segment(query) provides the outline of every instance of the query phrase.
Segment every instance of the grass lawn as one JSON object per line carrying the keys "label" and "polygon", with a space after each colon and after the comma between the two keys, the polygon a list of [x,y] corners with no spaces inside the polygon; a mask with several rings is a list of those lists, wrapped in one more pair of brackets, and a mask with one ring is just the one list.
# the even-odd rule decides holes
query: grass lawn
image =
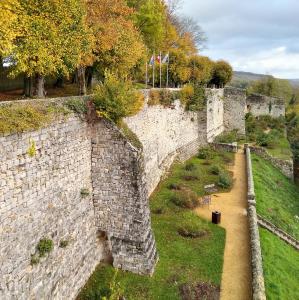
{"label": "grass lawn", "polygon": [[252,153],[253,172],[257,205],[257,212],[277,226],[284,230],[299,240],[299,219],[295,216],[299,216],[299,187],[294,184],[277,169],[268,162]]}
{"label": "grass lawn", "polygon": [[274,157],[282,159],[287,160],[291,159],[292,155],[292,153],[291,148],[286,136],[281,136],[277,141],[277,143],[273,149],[271,148],[267,148],[267,151]]}
{"label": "grass lawn", "polygon": [[[99,265],[79,296],[80,300],[100,299],[111,294],[111,283],[116,282],[126,299],[161,299],[170,300],[181,299],[180,292],[182,285],[186,284],[190,285],[201,283],[210,283],[218,294],[221,279],[225,241],[225,233],[224,229],[201,219],[190,209],[183,208],[175,204],[172,200],[176,195],[187,190],[199,196],[204,194],[203,185],[219,182],[220,175],[211,174],[211,165],[217,165],[224,173],[225,165],[223,161],[229,162],[233,160],[233,155],[221,152],[213,155],[207,159],[192,158],[184,164],[176,164],[171,168],[169,177],[161,183],[151,197],[152,226],[154,233],[160,258],[153,277],[141,276],[128,272],[118,271],[115,277],[115,271],[111,266]],[[186,237],[178,233],[183,230],[195,233],[200,233],[200,237],[194,238]]]}
{"label": "grass lawn", "polygon": [[299,299],[299,289],[298,285],[299,271],[299,252],[271,233],[264,229],[260,229],[264,274],[265,278],[266,294],[268,300],[291,300]]}
{"label": "grass lawn", "polygon": [[255,145],[263,147],[273,156],[281,159],[288,160],[292,158],[292,153],[291,149],[286,133],[286,128],[285,123],[286,121],[284,117],[275,118],[268,116],[263,116],[255,117],[251,114],[246,114],[246,129],[247,141]]}

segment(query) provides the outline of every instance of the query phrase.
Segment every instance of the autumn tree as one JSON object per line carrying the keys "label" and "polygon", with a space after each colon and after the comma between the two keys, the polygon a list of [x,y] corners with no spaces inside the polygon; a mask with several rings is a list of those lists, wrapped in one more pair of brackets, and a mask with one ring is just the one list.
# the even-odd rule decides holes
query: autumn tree
{"label": "autumn tree", "polygon": [[17,24],[19,5],[18,0],[2,0],[0,3],[0,58],[10,54],[14,48],[14,44],[15,40],[18,35]]}
{"label": "autumn tree", "polygon": [[200,84],[204,85],[208,84],[211,80],[213,75],[213,63],[208,57],[196,55],[194,55],[189,58],[188,66],[189,64],[190,72],[191,72],[190,79],[191,82]]}
{"label": "autumn tree", "polygon": [[233,70],[231,66],[228,62],[222,60],[218,60],[220,61],[215,62],[213,68],[212,78],[210,82],[210,83],[219,87],[223,86],[230,82],[232,78],[233,74]]}
{"label": "autumn tree", "polygon": [[104,78],[104,74],[106,69],[121,77],[127,77],[132,69],[144,55],[145,51],[144,45],[140,34],[132,21],[134,10],[127,5],[126,1],[122,0],[87,0],[88,17],[87,22],[93,33],[95,42],[92,53],[91,59],[92,63],[88,66],[91,76],[95,70],[101,78]]}
{"label": "autumn tree", "polygon": [[134,1],[134,0],[128,2],[130,6],[135,9],[134,20],[135,24],[141,33],[144,41],[148,49],[152,51],[158,51],[161,49],[165,35],[166,8],[166,6],[163,1],[159,0],[148,0]]}
{"label": "autumn tree", "polygon": [[14,45],[9,54],[11,57],[14,65],[12,75],[16,75],[23,73],[28,77],[34,77],[36,81],[36,95],[44,98],[45,94],[44,88],[45,76],[60,73],[67,75],[78,65],[83,54],[90,51],[90,37],[85,23],[86,13],[83,1],[71,0],[51,0],[47,1],[29,0],[21,0],[19,4],[20,9],[17,15],[17,28],[19,33]]}

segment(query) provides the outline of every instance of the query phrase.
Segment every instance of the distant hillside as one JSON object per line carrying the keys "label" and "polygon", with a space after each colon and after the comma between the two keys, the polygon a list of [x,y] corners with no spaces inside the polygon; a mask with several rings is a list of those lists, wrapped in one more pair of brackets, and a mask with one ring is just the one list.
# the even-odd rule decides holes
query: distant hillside
{"label": "distant hillside", "polygon": [[[232,83],[230,83],[234,86],[245,88],[253,81],[259,80],[267,76],[268,75],[262,74],[258,74],[249,72],[235,71],[233,76]],[[299,79],[289,79],[289,81],[293,87],[299,87]]]}

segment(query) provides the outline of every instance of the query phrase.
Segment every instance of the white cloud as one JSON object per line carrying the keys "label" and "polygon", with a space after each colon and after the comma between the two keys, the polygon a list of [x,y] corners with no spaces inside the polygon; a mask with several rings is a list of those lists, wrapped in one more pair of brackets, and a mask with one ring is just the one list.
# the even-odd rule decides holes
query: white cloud
{"label": "white cloud", "polygon": [[232,59],[231,62],[233,66],[236,70],[241,70],[260,73],[267,74],[271,74],[277,77],[284,78],[299,78],[299,53],[289,53],[286,46],[282,46],[274,49],[265,50],[258,52],[246,57],[241,57],[237,59]]}
{"label": "white cloud", "polygon": [[184,0],[182,13],[184,13],[195,18],[207,34],[208,38],[208,48],[201,54],[210,56],[213,59],[224,59],[230,62],[236,70],[272,74],[277,77],[284,78],[299,78],[299,37],[298,33],[299,23],[298,13],[299,9],[299,0],[253,0],[249,1],[231,0],[224,1],[222,0]]}

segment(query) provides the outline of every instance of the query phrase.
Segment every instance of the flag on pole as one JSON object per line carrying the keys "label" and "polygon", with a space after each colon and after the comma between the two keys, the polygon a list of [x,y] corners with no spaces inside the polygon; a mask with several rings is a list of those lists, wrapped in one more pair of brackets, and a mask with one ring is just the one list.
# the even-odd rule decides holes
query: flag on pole
{"label": "flag on pole", "polygon": [[167,63],[169,63],[169,53],[167,53],[164,57],[162,61],[162,64]]}
{"label": "flag on pole", "polygon": [[155,57],[153,54],[150,60],[149,65],[149,66],[153,66],[155,61]]}
{"label": "flag on pole", "polygon": [[161,61],[162,55],[161,54],[157,56],[157,61],[160,65]]}

